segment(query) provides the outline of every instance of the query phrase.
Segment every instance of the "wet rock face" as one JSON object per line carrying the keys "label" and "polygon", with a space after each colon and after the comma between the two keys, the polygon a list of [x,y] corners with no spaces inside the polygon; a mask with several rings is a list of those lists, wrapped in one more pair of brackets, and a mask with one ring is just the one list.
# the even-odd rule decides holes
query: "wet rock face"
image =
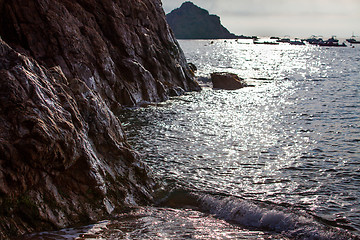
{"label": "wet rock face", "polygon": [[27,53],[48,67],[60,66],[67,78],[78,78],[84,81],[89,88],[98,92],[112,109],[116,109],[121,105],[137,105],[144,101],[161,101],[167,99],[168,91],[175,87],[182,87],[185,91],[194,90],[199,90],[199,86],[194,82],[182,52],[170,31],[166,23],[160,0],[123,0],[119,1],[107,0],[31,0],[26,2],[18,0],[8,1],[4,0],[2,8],[0,34],[5,42],[16,49]]}
{"label": "wet rock face", "polygon": [[125,106],[139,105],[145,102],[166,100],[169,95],[200,89],[194,80],[182,52],[166,24],[160,0],[117,1],[103,0],[31,0],[27,1],[13,0],[0,0],[0,228],[0,239],[28,232],[46,230],[92,221],[129,206],[152,202],[151,194],[154,183],[143,163],[128,144],[120,123],[114,112]]}
{"label": "wet rock face", "polygon": [[93,220],[112,212],[115,208],[119,209],[136,204],[143,204],[151,201],[151,191],[153,183],[137,154],[131,150],[127,143],[119,121],[102,99],[81,80],[76,78],[68,80],[59,67],[47,69],[32,59],[19,54],[0,40],[0,186],[0,236],[23,233],[29,231],[50,229]]}
{"label": "wet rock face", "polygon": [[248,86],[246,82],[235,74],[231,73],[223,72],[216,72],[211,74],[211,80],[213,84],[213,88],[217,89],[232,90],[240,89],[241,88],[246,87]]}

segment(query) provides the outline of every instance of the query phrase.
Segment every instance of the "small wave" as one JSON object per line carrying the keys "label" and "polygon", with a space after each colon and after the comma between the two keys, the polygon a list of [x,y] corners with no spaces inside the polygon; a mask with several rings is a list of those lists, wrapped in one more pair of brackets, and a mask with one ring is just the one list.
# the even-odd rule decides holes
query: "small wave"
{"label": "small wave", "polygon": [[103,232],[107,230],[107,226],[111,223],[109,220],[105,220],[94,224],[86,226],[84,226],[76,228],[71,228],[63,229],[58,231],[44,232],[30,234],[21,236],[22,237],[15,239],[18,240],[49,240],[53,239],[62,240],[87,239],[104,239],[99,237],[99,233]]}
{"label": "small wave", "polygon": [[288,209],[280,210],[270,206],[264,207],[246,200],[239,199],[234,197],[219,197],[206,194],[200,197],[200,204],[202,209],[218,217],[227,221],[236,223],[249,228],[254,228],[262,230],[271,231],[282,234],[286,237],[297,239],[331,240],[360,239],[359,237],[353,235],[347,231],[338,227],[333,227],[322,224],[316,219],[312,215],[300,212],[293,213]]}

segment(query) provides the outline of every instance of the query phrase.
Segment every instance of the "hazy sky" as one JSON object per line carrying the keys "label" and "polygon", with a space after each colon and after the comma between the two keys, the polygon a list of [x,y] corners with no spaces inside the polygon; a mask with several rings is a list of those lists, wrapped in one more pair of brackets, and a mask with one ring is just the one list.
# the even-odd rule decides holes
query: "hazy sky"
{"label": "hazy sky", "polygon": [[[324,37],[329,37],[335,35],[339,37],[350,37],[354,31],[354,35],[360,35],[360,0],[192,0],[193,3],[200,7],[207,9],[211,14],[215,14],[221,17],[222,24],[231,32],[237,34],[265,36],[281,36],[289,35],[292,37],[309,37],[312,35],[321,35]],[[168,13],[172,10],[179,7],[186,0],[162,0],[165,12]]]}

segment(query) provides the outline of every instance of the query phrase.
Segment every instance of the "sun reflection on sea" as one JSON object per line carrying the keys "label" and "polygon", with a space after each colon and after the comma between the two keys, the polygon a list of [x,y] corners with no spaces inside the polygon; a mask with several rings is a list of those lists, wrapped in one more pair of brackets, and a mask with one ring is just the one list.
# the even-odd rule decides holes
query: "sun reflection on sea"
{"label": "sun reflection on sea", "polygon": [[[360,171],[356,168],[360,154],[357,146],[359,130],[359,84],[356,79],[360,77],[358,66],[356,62],[333,61],[347,56],[349,49],[337,50],[308,46],[293,46],[287,45],[265,46],[218,40],[211,44],[204,41],[180,41],[189,61],[197,64],[199,77],[208,77],[211,72],[224,71],[235,73],[255,86],[234,91],[215,90],[208,88],[199,93],[189,93],[184,96],[174,98],[166,103],[125,114],[123,121],[131,123],[127,127],[129,138],[144,154],[144,158],[161,179],[198,190],[228,194],[245,198],[290,204],[328,216],[335,213],[345,215],[360,223],[360,212],[351,205],[359,206],[360,195],[351,182],[360,180]],[[329,194],[337,200],[329,200]]]}

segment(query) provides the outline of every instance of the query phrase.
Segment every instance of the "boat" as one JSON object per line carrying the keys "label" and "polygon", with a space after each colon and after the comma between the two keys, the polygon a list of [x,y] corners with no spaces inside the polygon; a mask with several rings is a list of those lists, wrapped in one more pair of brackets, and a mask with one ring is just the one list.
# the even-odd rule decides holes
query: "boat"
{"label": "boat", "polygon": [[291,41],[289,36],[284,36],[284,38],[278,39],[277,42],[280,43],[290,43]]}
{"label": "boat", "polygon": [[347,45],[345,43],[339,44],[339,40],[334,37],[336,36],[332,36],[332,37],[325,41],[320,42],[316,45],[322,46],[333,47],[347,47]]}
{"label": "boat", "polygon": [[319,43],[318,46],[322,46],[333,47],[346,47],[348,46],[344,43],[341,44],[337,43],[333,43],[325,41],[326,42]]}
{"label": "boat", "polygon": [[338,44],[339,42],[338,38],[337,40],[336,37],[337,36],[333,36],[326,41],[333,44]]}
{"label": "boat", "polygon": [[307,42],[312,45],[317,45],[322,42],[323,42],[323,39],[321,37],[317,37],[314,35],[313,34],[310,38],[305,40]]}
{"label": "boat", "polygon": [[360,44],[360,41],[356,40],[356,36],[353,34],[351,38],[345,40],[351,44]]}
{"label": "boat", "polygon": [[337,37],[335,36],[333,36],[327,40],[324,41],[321,37],[319,38],[313,35],[311,38],[304,40],[310,44],[319,46],[334,47],[347,47],[347,45],[345,43],[339,44],[339,40],[335,38]]}
{"label": "boat", "polygon": [[305,44],[302,40],[296,39],[294,41],[290,41],[290,44],[293,45],[305,45]]}
{"label": "boat", "polygon": [[235,37],[237,38],[235,39],[253,39],[253,36],[249,36],[240,35]]}
{"label": "boat", "polygon": [[279,43],[277,42],[271,42],[265,41],[261,42],[261,41],[254,40],[253,43],[255,44],[259,44],[274,45],[279,45]]}

